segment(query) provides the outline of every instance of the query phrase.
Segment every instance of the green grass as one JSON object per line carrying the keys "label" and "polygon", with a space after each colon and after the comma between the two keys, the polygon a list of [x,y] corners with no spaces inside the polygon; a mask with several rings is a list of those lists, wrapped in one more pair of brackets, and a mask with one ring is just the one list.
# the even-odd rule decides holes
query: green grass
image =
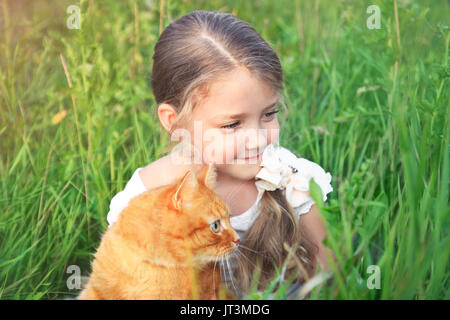
{"label": "green grass", "polygon": [[[84,276],[88,274],[90,260],[107,225],[106,216],[111,198],[124,187],[134,170],[163,156],[167,138],[160,128],[155,113],[155,104],[150,87],[152,49],[160,32],[171,20],[196,9],[221,10],[234,13],[254,26],[278,53],[283,65],[289,112],[282,115],[281,143],[301,156],[318,163],[331,173],[334,190],[320,209],[330,231],[324,242],[337,254],[337,265],[332,264],[332,282],[311,292],[311,299],[449,299],[449,128],[449,6],[447,1],[379,1],[262,1],[258,4],[247,1],[81,1],[82,23],[80,31],[66,28],[66,8],[74,1],[3,1],[0,10],[0,228],[0,298],[5,299],[56,299],[78,293],[66,287],[68,265],[79,265]],[[381,30],[368,30],[366,7],[375,3],[381,8]],[[381,275],[381,289],[368,289],[369,265],[378,265]],[[52,123],[53,116],[65,109],[68,115],[56,124]],[[65,61],[71,82],[70,87],[64,71],[61,54]],[[269,298],[268,294],[253,293],[252,298]],[[282,298],[282,292],[275,292],[275,297]]]}

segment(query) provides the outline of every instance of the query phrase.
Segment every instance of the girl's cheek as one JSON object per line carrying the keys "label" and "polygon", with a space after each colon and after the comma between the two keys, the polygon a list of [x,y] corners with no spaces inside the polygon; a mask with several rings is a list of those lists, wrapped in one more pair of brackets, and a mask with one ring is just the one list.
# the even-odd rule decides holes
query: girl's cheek
{"label": "girl's cheek", "polygon": [[233,164],[237,155],[237,151],[238,147],[236,144],[236,136],[233,134],[224,134],[223,136],[223,140],[224,142],[222,146],[223,150],[223,159],[222,164],[226,165],[229,164]]}
{"label": "girl's cheek", "polygon": [[274,143],[278,143],[280,128],[279,123],[277,117],[275,120],[270,122],[265,126],[267,143],[266,145]]}
{"label": "girl's cheek", "polygon": [[218,129],[210,129],[205,132],[203,139],[203,159],[205,163],[222,164],[226,163],[227,159],[233,151],[229,149],[229,142],[226,136]]}
{"label": "girl's cheek", "polygon": [[277,124],[277,125],[272,128],[268,129],[268,144],[269,144],[273,143],[278,144],[279,139],[279,135],[280,129],[278,123]]}

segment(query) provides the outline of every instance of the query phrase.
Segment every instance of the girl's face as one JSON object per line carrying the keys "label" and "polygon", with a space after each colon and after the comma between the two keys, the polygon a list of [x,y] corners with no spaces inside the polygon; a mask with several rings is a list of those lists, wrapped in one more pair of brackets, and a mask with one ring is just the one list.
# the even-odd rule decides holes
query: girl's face
{"label": "girl's face", "polygon": [[201,157],[202,163],[214,163],[219,174],[225,175],[237,179],[248,180],[253,179],[261,168],[260,165],[263,151],[267,145],[278,141],[279,131],[279,124],[277,116],[278,96],[274,90],[269,84],[254,77],[247,69],[239,68],[212,84],[207,97],[203,99],[201,103],[194,108],[191,121],[186,129],[190,132],[191,144]]}

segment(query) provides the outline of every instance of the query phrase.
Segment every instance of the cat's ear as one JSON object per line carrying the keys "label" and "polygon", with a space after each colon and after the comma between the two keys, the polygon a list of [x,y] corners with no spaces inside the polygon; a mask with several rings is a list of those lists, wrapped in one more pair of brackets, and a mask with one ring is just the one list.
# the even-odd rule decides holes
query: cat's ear
{"label": "cat's ear", "polygon": [[177,186],[176,190],[173,196],[172,195],[172,200],[173,204],[176,209],[180,209],[183,197],[183,195],[184,191],[188,188],[195,188],[198,184],[197,180],[194,173],[190,170],[188,170],[185,174],[181,180],[181,181]]}
{"label": "cat's ear", "polygon": [[198,176],[198,180],[202,182],[205,186],[213,190],[216,184],[217,176],[216,167],[212,164],[208,164],[203,167]]}

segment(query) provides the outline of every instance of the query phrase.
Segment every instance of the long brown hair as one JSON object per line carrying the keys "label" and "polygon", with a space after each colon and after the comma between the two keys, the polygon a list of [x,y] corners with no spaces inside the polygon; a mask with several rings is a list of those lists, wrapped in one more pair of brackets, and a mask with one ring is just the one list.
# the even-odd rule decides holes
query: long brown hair
{"label": "long brown hair", "polygon": [[[189,119],[190,114],[197,103],[208,94],[208,85],[222,76],[238,67],[245,67],[255,76],[271,85],[278,94],[280,105],[286,110],[283,88],[283,74],[280,61],[276,53],[251,25],[230,14],[212,11],[197,10],[185,15],[169,24],[160,35],[154,49],[151,85],[157,105],[164,103],[172,105],[177,112],[177,117],[169,132],[170,135],[176,127],[182,127]],[[312,270],[314,257],[314,243],[309,240],[305,230],[300,229],[299,218],[280,190],[264,193],[259,204],[260,214],[249,229],[241,243],[246,258],[239,259],[234,274],[234,282],[241,294],[248,291],[257,264],[261,266],[258,289],[264,288],[275,275],[275,266],[281,269],[288,255],[287,247],[291,247],[292,258],[286,268],[286,276],[299,269],[304,270],[295,277],[302,282],[307,277],[307,273]]]}

